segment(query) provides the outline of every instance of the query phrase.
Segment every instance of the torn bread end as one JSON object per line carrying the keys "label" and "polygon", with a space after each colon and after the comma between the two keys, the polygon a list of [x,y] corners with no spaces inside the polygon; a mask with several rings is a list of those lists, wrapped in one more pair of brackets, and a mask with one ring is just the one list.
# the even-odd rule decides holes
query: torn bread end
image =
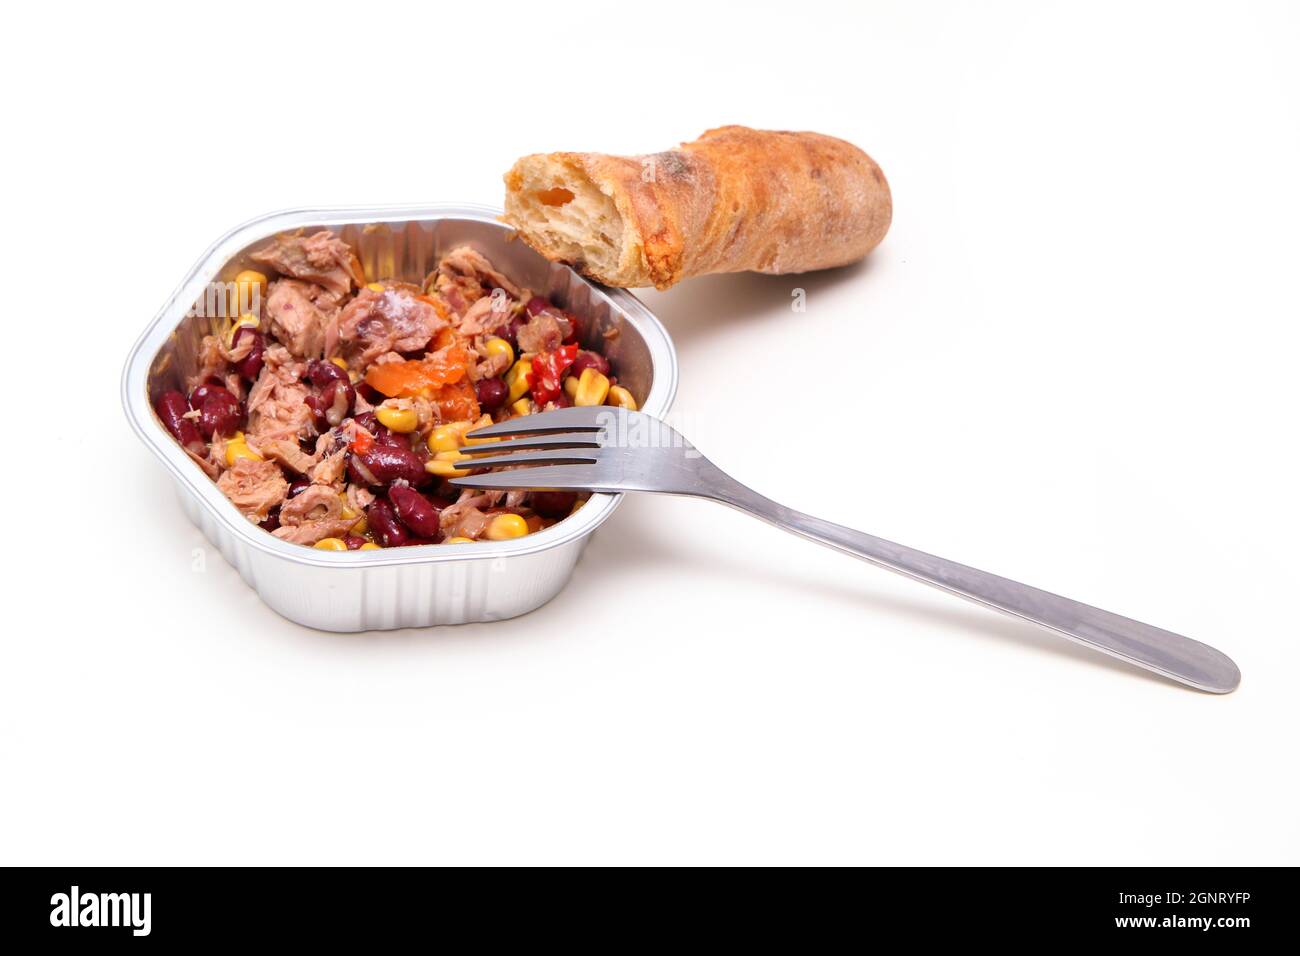
{"label": "torn bread end", "polygon": [[505,221],[516,229],[531,246],[553,261],[564,261],[607,284],[622,285],[625,231],[624,221],[613,200],[598,187],[589,176],[575,165],[547,155],[534,155],[519,160],[506,176]]}

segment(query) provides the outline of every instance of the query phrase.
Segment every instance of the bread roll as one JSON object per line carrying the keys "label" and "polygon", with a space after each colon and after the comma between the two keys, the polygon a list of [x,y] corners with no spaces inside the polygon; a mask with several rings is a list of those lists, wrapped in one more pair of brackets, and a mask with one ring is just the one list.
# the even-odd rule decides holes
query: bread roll
{"label": "bread roll", "polygon": [[592,278],[612,286],[666,288],[689,276],[736,271],[795,273],[843,265],[863,257],[883,239],[893,215],[890,191],[880,167],[863,151],[844,141],[812,132],[759,131],[737,125],[711,130],[677,149],[638,157],[566,152],[529,155],[518,160],[506,175],[505,221],[532,247],[551,260],[568,262]]}

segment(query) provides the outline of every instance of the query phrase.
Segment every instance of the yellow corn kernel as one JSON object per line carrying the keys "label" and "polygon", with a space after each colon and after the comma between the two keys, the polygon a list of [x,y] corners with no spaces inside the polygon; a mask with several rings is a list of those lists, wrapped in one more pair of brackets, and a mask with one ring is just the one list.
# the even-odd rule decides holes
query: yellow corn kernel
{"label": "yellow corn kernel", "polygon": [[346,494],[340,493],[338,496],[342,505],[340,513],[340,516],[345,519],[358,517],[359,513],[352,508],[347,500]]}
{"label": "yellow corn kernel", "polygon": [[262,460],[262,456],[254,451],[247,444],[244,434],[237,431],[234,436],[227,440],[225,447],[225,459],[228,466],[233,467],[236,461],[240,459]]}
{"label": "yellow corn kernel", "polygon": [[463,434],[469,430],[470,422],[457,422],[435,426],[432,430],[427,441],[430,452],[442,452],[455,451],[461,446]]}
{"label": "yellow corn kernel", "polygon": [[379,545],[371,541],[367,541],[366,543],[360,546],[359,550],[379,550],[381,549]]}
{"label": "yellow corn kernel", "polygon": [[314,547],[318,549],[332,551],[344,551],[348,550],[346,543],[342,539],[335,537],[326,537],[317,542]]}
{"label": "yellow corn kernel", "polygon": [[515,514],[505,513],[494,516],[488,527],[485,535],[488,539],[498,541],[516,538],[526,535],[529,531],[526,520],[520,516]]}
{"label": "yellow corn kernel", "polygon": [[506,383],[509,388],[507,402],[511,404],[517,401],[529,391],[528,375],[532,370],[532,364],[529,359],[521,358],[511,368],[506,375]]}
{"label": "yellow corn kernel", "polygon": [[564,391],[568,398],[572,401],[577,393],[579,382],[579,377],[570,375],[564,379],[563,384]]}
{"label": "yellow corn kernel", "polygon": [[[487,427],[494,423],[490,414],[483,414],[476,422],[468,423],[469,427],[465,430],[468,432]],[[500,440],[497,438],[473,438],[463,437],[463,443],[466,445],[479,445],[491,443]]]}
{"label": "yellow corn kernel", "polygon": [[531,399],[526,397],[520,399],[512,404],[511,408],[514,416],[526,416],[532,414],[533,408],[533,403]]}
{"label": "yellow corn kernel", "polygon": [[354,385],[358,384],[361,380],[361,375],[354,370],[348,370],[348,375],[350,383]]}
{"label": "yellow corn kernel", "polygon": [[348,364],[346,360],[340,356],[329,359],[331,363],[346,371],[348,370]]}
{"label": "yellow corn kernel", "polygon": [[588,367],[582,371],[573,400],[575,406],[596,406],[604,404],[610,390],[610,383],[607,377],[595,369]]}
{"label": "yellow corn kernel", "polygon": [[226,446],[226,452],[225,456],[228,467],[233,467],[236,462],[241,459],[247,459],[257,461],[262,460],[262,456],[253,451],[246,443],[240,442],[236,443],[228,442]]}
{"label": "yellow corn kernel", "polygon": [[234,305],[236,309],[241,310],[253,307],[255,294],[259,302],[265,297],[268,281],[266,275],[254,270],[244,270],[237,274],[234,281],[236,288],[236,301]]}
{"label": "yellow corn kernel", "polygon": [[638,406],[635,400],[629,391],[621,386],[614,385],[609,387],[608,393],[605,404],[624,408],[632,411],[636,411]]}
{"label": "yellow corn kernel", "polygon": [[381,283],[373,282],[367,284],[366,288],[371,291],[381,293],[385,291],[385,286]]}
{"label": "yellow corn kernel", "polygon": [[461,536],[457,536],[445,539],[444,543],[451,544],[472,543],[473,539]]}
{"label": "yellow corn kernel", "polygon": [[418,427],[419,421],[418,412],[412,407],[397,407],[381,405],[375,409],[375,415],[378,421],[393,432],[404,433],[412,432]]}
{"label": "yellow corn kernel", "polygon": [[486,351],[489,358],[494,358],[498,356],[505,356],[508,360],[508,364],[512,365],[514,362],[514,351],[509,342],[504,339],[498,337],[494,337],[487,340],[485,344]]}
{"label": "yellow corn kernel", "polygon": [[441,478],[463,477],[470,474],[469,470],[456,468],[456,463],[470,457],[457,450],[437,452],[434,458],[426,462],[424,466],[427,472]]}
{"label": "yellow corn kernel", "polygon": [[247,328],[257,329],[260,325],[260,319],[251,313],[243,313],[237,321],[230,325],[225,334],[225,343],[228,349],[233,347],[234,338],[241,328],[249,327]]}

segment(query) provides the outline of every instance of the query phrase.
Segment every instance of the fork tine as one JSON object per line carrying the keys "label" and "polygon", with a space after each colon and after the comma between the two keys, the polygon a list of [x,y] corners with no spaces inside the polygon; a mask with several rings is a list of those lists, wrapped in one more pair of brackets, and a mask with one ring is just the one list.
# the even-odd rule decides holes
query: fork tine
{"label": "fork tine", "polygon": [[543,413],[509,419],[469,432],[467,438],[485,438],[515,435],[546,434],[573,431],[586,432],[599,431],[612,421],[619,410],[604,406],[584,406],[565,408]]}
{"label": "fork tine", "polygon": [[495,490],[534,489],[563,490],[599,490],[601,486],[596,479],[596,469],[582,465],[553,465],[541,467],[521,469],[505,472],[495,472],[451,479],[449,483],[459,488]]}
{"label": "fork tine", "polygon": [[595,464],[597,460],[595,449],[572,449],[566,450],[543,451],[481,458],[460,462],[458,467],[466,467],[475,469],[521,465]]}
{"label": "fork tine", "polygon": [[459,449],[462,454],[471,455],[505,453],[518,450],[537,449],[600,447],[601,441],[595,432],[582,433],[544,434],[526,437],[484,442],[480,444],[463,446]]}

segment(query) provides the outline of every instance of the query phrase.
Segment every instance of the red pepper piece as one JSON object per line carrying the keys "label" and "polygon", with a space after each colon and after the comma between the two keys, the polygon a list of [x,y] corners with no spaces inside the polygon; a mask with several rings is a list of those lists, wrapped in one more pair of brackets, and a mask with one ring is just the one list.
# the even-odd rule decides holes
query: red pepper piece
{"label": "red pepper piece", "polygon": [[562,392],[561,384],[564,373],[576,359],[578,351],[578,344],[562,345],[553,351],[540,353],[533,357],[527,379],[533,400],[540,406],[556,399]]}

